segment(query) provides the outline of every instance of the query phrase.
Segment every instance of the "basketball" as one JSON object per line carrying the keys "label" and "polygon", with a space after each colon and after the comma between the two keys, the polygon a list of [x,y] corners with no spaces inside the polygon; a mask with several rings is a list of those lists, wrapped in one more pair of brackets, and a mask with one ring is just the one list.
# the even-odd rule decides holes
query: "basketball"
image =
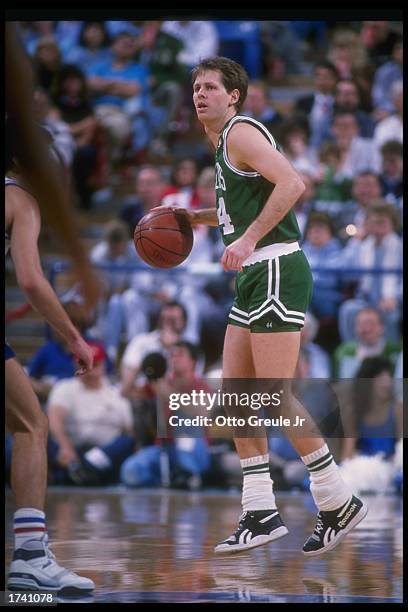
{"label": "basketball", "polygon": [[156,268],[171,268],[180,264],[187,258],[191,251],[193,244],[193,233],[189,222],[186,216],[182,213],[168,209],[158,210],[146,214],[139,222],[134,231],[134,241],[136,250],[140,257],[149,265]]}

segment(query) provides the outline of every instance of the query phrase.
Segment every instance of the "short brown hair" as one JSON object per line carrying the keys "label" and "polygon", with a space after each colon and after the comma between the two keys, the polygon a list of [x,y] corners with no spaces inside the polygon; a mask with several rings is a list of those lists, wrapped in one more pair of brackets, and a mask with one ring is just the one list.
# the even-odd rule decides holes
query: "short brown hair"
{"label": "short brown hair", "polygon": [[399,221],[396,208],[385,200],[381,198],[372,201],[367,209],[367,217],[374,215],[379,215],[387,217],[391,222],[395,231],[399,231]]}
{"label": "short brown hair", "polygon": [[192,71],[192,83],[194,83],[200,73],[211,70],[218,71],[221,75],[223,84],[227,92],[231,93],[234,89],[238,89],[240,95],[239,99],[234,105],[238,113],[241,109],[247,96],[248,82],[248,76],[244,68],[236,62],[228,58],[222,57],[213,57],[201,61]]}

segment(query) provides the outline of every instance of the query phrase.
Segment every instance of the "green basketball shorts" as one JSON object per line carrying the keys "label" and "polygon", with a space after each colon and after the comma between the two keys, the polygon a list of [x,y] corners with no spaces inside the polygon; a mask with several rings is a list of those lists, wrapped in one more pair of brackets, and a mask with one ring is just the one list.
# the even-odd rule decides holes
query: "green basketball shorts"
{"label": "green basketball shorts", "polygon": [[244,267],[242,271],[237,274],[236,281],[236,296],[230,312],[228,322],[233,325],[244,327],[254,333],[268,333],[288,331],[298,331],[304,326],[305,313],[309,305],[312,294],[312,276],[308,262],[302,250],[298,250],[293,253],[261,261]]}

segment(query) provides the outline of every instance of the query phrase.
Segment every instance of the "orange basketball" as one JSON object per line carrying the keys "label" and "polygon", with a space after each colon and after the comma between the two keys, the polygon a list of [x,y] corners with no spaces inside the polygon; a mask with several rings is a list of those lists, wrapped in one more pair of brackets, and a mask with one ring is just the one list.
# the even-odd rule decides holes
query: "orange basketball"
{"label": "orange basketball", "polygon": [[169,268],[174,267],[180,264],[187,258],[191,251],[193,244],[193,234],[191,226],[186,216],[182,213],[168,209],[158,210],[146,214],[139,222],[134,231],[134,241],[136,250],[140,257],[148,264],[156,268]]}

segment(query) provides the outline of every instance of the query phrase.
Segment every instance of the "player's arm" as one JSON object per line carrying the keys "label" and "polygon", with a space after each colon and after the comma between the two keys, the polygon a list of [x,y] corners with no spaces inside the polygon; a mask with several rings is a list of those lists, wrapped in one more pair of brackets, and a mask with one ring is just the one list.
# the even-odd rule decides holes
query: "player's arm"
{"label": "player's arm", "polygon": [[165,205],[161,206],[158,206],[151,209],[150,212],[160,210],[167,209],[184,214],[187,218],[190,224],[193,226],[202,224],[211,226],[218,227],[218,220],[216,210],[215,208],[208,208],[195,211],[193,210],[174,206]]}
{"label": "player's arm", "polygon": [[252,253],[258,241],[281,221],[296,202],[305,189],[303,182],[296,171],[285,157],[275,149],[260,131],[252,126],[244,123],[240,123],[233,127],[229,135],[227,144],[229,157],[234,166],[244,170],[254,170],[258,172],[275,186],[262,211],[241,237],[226,249],[222,261],[225,269],[241,269],[242,262]]}
{"label": "player's arm", "polygon": [[10,252],[14,263],[18,284],[31,304],[65,339],[69,348],[77,357],[80,364],[79,374],[91,369],[93,365],[92,351],[70,320],[48,281],[44,276],[40,260],[37,243],[40,230],[40,219],[39,210],[36,202],[32,196],[17,187],[8,187],[6,193],[6,207],[12,210],[11,221],[11,237]]}

